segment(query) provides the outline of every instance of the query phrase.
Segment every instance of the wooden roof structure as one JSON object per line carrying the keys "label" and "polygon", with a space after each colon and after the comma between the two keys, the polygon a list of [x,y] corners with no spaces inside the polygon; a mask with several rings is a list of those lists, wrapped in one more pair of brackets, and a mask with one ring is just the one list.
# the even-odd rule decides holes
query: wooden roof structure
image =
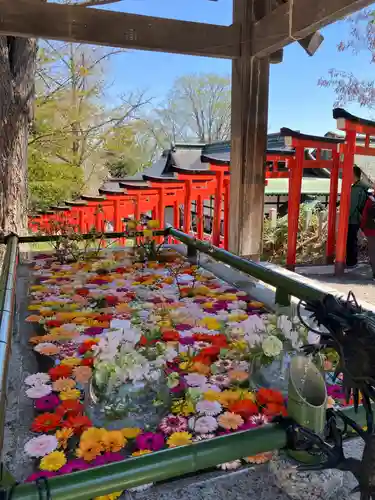
{"label": "wooden roof structure", "polygon": [[265,177],[264,170],[267,136],[269,63],[281,61],[283,47],[295,41],[301,44],[309,54],[313,54],[321,40],[317,30],[339,19],[371,4],[374,0],[233,0],[233,23],[227,26],[168,19],[104,10],[96,7],[105,4],[115,3],[120,0],[81,0],[77,5],[48,2],[41,0],[0,0],[0,34],[25,37],[33,37],[94,44],[126,48],[232,59],[232,124],[231,155],[230,248],[233,252],[253,258],[258,258],[261,250]]}

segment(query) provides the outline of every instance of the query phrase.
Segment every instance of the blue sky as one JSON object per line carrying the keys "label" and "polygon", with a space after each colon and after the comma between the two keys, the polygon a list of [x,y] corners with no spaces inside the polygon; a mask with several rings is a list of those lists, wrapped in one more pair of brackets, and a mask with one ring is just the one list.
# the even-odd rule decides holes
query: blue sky
{"label": "blue sky", "polygon": [[[330,68],[350,71],[367,79],[375,78],[375,66],[369,63],[369,53],[364,53],[354,56],[349,52],[337,53],[337,44],[349,34],[350,25],[343,20],[322,30],[325,41],[314,57],[309,57],[296,42],[284,50],[284,63],[277,65],[271,65],[269,113],[269,131],[276,131],[284,126],[313,134],[324,134],[327,130],[335,130],[335,123],[332,117],[332,107],[334,100],[333,90],[317,87],[318,78],[326,76]],[[189,73],[212,72],[229,75],[231,70],[231,62],[226,60],[137,51],[129,51],[113,59],[111,67],[111,79],[114,83],[113,92],[119,93],[138,89],[147,90],[147,94],[161,101],[177,77]],[[108,7],[113,10],[163,17],[218,24],[230,24],[232,20],[232,0],[127,0]],[[363,116],[369,116],[365,109],[351,106],[346,109]]]}

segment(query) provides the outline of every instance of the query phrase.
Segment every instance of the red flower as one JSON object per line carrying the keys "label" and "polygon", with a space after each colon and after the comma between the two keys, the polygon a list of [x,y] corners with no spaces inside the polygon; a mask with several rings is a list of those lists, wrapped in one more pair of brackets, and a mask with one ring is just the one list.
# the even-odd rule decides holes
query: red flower
{"label": "red flower", "polygon": [[55,413],[50,413],[46,412],[48,413],[43,413],[37,416],[34,420],[32,424],[31,429],[35,432],[45,433],[52,431],[61,426],[61,416]]}
{"label": "red flower", "polygon": [[274,403],[278,405],[283,405],[284,403],[284,398],[281,392],[275,390],[263,388],[259,389],[256,396],[258,405],[262,405],[260,406],[266,405],[270,403]]}
{"label": "red flower", "polygon": [[213,345],[223,347],[227,347],[228,344],[226,336],[223,334],[216,334],[218,335],[214,335],[210,336],[210,341]]}
{"label": "red flower", "polygon": [[69,377],[72,373],[72,367],[63,365],[59,365],[50,369],[48,372],[52,380],[53,381],[54,381],[60,378],[64,378]]}
{"label": "red flower", "polygon": [[229,406],[230,411],[238,414],[245,419],[247,419],[251,416],[259,413],[259,411],[258,407],[255,403],[250,400],[240,400],[235,402]]}
{"label": "red flower", "polygon": [[85,357],[87,358],[83,358],[81,362],[81,366],[87,366],[92,367],[94,363],[94,357]]}
{"label": "red flower", "polygon": [[113,306],[117,305],[119,301],[118,297],[114,296],[106,296],[105,299],[108,306]]}
{"label": "red flower", "polygon": [[162,335],[162,339],[166,342],[171,341],[179,341],[180,337],[179,333],[177,331],[173,330],[166,330],[168,331],[164,331]]}
{"label": "red flower", "polygon": [[103,322],[111,321],[113,319],[113,315],[107,314],[102,314],[97,316],[94,318],[98,321]]}
{"label": "red flower", "polygon": [[264,414],[271,417],[276,416],[281,414],[283,416],[287,416],[287,410],[286,408],[283,404],[269,403],[264,407],[263,412]]}
{"label": "red flower", "polygon": [[78,401],[76,400],[65,400],[61,402],[61,403],[56,409],[56,414],[57,414],[62,417],[62,416],[66,416],[70,417],[72,416],[76,416],[84,412],[84,405]]}
{"label": "red flower", "polygon": [[210,357],[203,355],[205,354],[200,353],[192,358],[193,361],[196,362],[210,366],[212,363],[212,361]]}
{"label": "red flower", "polygon": [[58,320],[50,320],[46,321],[46,326],[50,328],[59,327],[63,324],[63,322]]}
{"label": "red flower", "polygon": [[91,350],[94,345],[98,345],[96,344],[98,343],[92,340],[89,340],[84,342],[79,346],[78,351],[78,353],[82,355]]}
{"label": "red flower", "polygon": [[200,354],[204,357],[215,358],[213,359],[217,358],[220,353],[220,347],[215,345],[210,346],[212,347],[207,347],[201,350]]}
{"label": "red flower", "polygon": [[85,297],[89,295],[89,289],[85,288],[80,288],[76,290],[76,294],[80,295],[84,297]]}
{"label": "red flower", "polygon": [[81,433],[93,425],[91,421],[87,416],[83,415],[77,415],[75,416],[71,416],[64,422],[64,426],[67,427],[74,429],[74,433],[79,436]]}

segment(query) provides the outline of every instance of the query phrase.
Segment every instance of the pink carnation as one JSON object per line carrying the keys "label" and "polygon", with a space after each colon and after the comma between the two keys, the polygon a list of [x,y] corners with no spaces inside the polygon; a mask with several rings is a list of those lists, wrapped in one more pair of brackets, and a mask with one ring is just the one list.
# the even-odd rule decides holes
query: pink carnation
{"label": "pink carnation", "polygon": [[187,419],[183,417],[179,416],[172,415],[168,415],[161,420],[159,427],[162,432],[169,435],[175,432],[183,432],[187,430]]}

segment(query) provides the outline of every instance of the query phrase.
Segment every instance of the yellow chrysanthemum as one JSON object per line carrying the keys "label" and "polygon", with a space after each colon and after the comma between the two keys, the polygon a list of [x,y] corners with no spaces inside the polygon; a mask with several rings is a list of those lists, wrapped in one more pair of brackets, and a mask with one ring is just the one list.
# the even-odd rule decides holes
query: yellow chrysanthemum
{"label": "yellow chrysanthemum", "polygon": [[67,400],[75,400],[80,398],[81,394],[81,392],[77,389],[67,389],[69,390],[61,391],[59,394],[59,396],[62,401]]}
{"label": "yellow chrysanthemum", "polygon": [[187,432],[175,432],[168,438],[167,443],[169,447],[174,447],[187,445],[192,443],[192,434],[191,434]]}
{"label": "yellow chrysanthemum", "polygon": [[103,443],[105,434],[107,433],[106,429],[94,427],[90,427],[82,433],[80,440],[80,442],[85,441],[94,441],[98,442]]}
{"label": "yellow chrysanthemum", "polygon": [[68,428],[66,427],[56,431],[55,436],[58,441],[58,447],[61,448],[66,449],[68,445],[68,440],[74,435],[74,431],[72,428]]}
{"label": "yellow chrysanthemum", "polygon": [[104,435],[103,443],[104,447],[107,452],[119,452],[127,443],[127,441],[123,434],[120,430],[114,430],[112,431],[107,431]]}
{"label": "yellow chrysanthemum", "polygon": [[134,439],[143,431],[139,428],[123,428],[121,431],[125,439]]}
{"label": "yellow chrysanthemum", "polygon": [[123,491],[118,491],[116,492],[110,493],[110,494],[97,497],[94,498],[94,500],[116,500],[122,495]]}
{"label": "yellow chrysanthemum", "polygon": [[60,451],[55,451],[51,453],[42,458],[39,468],[42,470],[47,471],[57,471],[66,464],[67,460],[65,455],[64,452]]}
{"label": "yellow chrysanthemum", "polygon": [[61,365],[75,367],[75,366],[79,366],[81,363],[81,359],[76,357],[67,357],[61,361]]}
{"label": "yellow chrysanthemum", "polygon": [[134,457],[137,457],[148,454],[152,453],[152,451],[147,449],[142,449],[144,450],[139,450],[135,452],[132,453],[133,458]]}
{"label": "yellow chrysanthemum", "polygon": [[178,400],[177,400],[172,403],[171,412],[175,414],[179,414],[185,416],[187,416],[194,413],[195,410],[194,405],[191,401],[187,401],[182,399]]}

